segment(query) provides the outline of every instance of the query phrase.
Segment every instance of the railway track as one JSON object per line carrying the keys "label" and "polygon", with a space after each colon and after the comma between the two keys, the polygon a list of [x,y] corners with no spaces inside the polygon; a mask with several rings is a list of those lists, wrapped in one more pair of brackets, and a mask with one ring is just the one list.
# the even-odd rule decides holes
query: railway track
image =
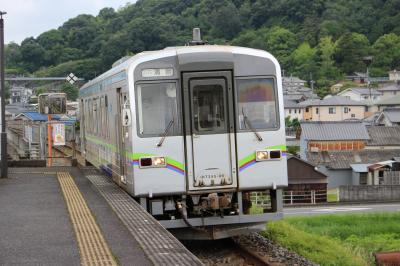
{"label": "railway track", "polygon": [[210,241],[187,241],[183,242],[186,247],[201,260],[204,264],[208,266],[215,265],[220,265],[245,266],[256,266],[271,265],[266,261],[261,259],[260,257],[254,256],[254,254],[249,252],[245,249],[232,238],[227,239]]}
{"label": "railway track", "polygon": [[244,236],[212,241],[183,241],[184,245],[202,261],[207,266],[217,265],[248,266],[260,266],[264,265],[275,266],[291,265],[306,266],[314,266],[315,264],[296,254],[286,249],[275,244],[271,241],[258,234],[252,234]]}

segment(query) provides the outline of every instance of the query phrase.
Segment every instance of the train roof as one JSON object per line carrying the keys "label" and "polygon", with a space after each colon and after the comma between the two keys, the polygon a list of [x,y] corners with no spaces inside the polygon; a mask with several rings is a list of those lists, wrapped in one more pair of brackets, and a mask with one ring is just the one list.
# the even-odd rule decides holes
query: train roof
{"label": "train roof", "polygon": [[234,46],[214,45],[199,45],[197,46],[183,46],[167,47],[161,50],[149,51],[145,51],[137,54],[125,60],[121,60],[122,62],[116,65],[112,68],[99,76],[90,81],[85,84],[80,88],[81,90],[94,84],[101,81],[107,77],[112,76],[125,70],[126,71],[134,62],[140,63],[144,62],[148,60],[152,60],[165,57],[174,56],[181,54],[195,53],[216,52],[223,52],[235,54],[241,54],[254,56],[263,57],[267,58],[274,62],[274,64],[279,65],[275,57],[269,53],[263,50],[256,49],[243,47]]}

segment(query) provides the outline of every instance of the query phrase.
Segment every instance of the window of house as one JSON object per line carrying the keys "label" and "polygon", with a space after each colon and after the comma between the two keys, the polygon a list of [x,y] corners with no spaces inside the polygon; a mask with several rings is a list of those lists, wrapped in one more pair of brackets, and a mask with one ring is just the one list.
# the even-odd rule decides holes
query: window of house
{"label": "window of house", "polygon": [[316,110],[316,114],[319,114],[319,108],[317,106]]}
{"label": "window of house", "polygon": [[349,112],[349,108],[348,107],[344,107],[344,113],[348,113]]}
{"label": "window of house", "polygon": [[300,115],[301,113],[301,109],[300,108],[298,112],[299,112]]}
{"label": "window of house", "polygon": [[367,179],[368,173],[360,173],[359,184],[362,185],[367,185]]}
{"label": "window of house", "polygon": [[329,107],[329,114],[336,114],[336,107]]}
{"label": "window of house", "polygon": [[295,108],[294,111],[295,115],[297,112],[297,110]]}
{"label": "window of house", "polygon": [[292,112],[291,108],[290,110],[289,108],[289,114],[293,113]]}
{"label": "window of house", "polygon": [[355,114],[351,114],[351,117],[354,118],[355,118]]}
{"label": "window of house", "polygon": [[307,112],[309,112],[309,108],[307,106],[306,111]]}

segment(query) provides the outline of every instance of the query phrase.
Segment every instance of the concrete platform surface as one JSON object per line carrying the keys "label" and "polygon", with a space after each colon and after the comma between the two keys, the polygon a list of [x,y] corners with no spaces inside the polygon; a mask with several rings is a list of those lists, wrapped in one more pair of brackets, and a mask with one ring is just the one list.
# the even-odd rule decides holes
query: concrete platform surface
{"label": "concrete platform surface", "polygon": [[83,175],[79,169],[70,167],[55,168],[10,168],[10,174],[8,179],[0,179],[0,265],[82,265],[77,241],[57,178],[57,171],[68,171],[74,178],[75,182],[83,196],[116,260],[121,265],[152,265],[137,242],[118,218],[104,199]]}

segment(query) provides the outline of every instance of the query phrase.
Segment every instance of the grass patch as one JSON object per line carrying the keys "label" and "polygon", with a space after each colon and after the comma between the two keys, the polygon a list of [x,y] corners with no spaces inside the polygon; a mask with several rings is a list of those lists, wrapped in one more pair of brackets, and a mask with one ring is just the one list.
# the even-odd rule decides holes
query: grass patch
{"label": "grass patch", "polygon": [[370,214],[348,215],[325,215],[309,217],[303,217],[289,218],[282,221],[274,222],[268,224],[268,229],[264,234],[291,250],[292,250],[313,261],[322,265],[374,265],[374,252],[400,250],[400,213],[372,213]]}
{"label": "grass patch", "polygon": [[321,265],[338,265],[349,266],[366,265],[366,263],[360,256],[352,254],[351,250],[341,245],[339,241],[324,236],[320,236],[303,231],[285,221],[281,221],[279,222],[273,222],[268,224],[268,229],[263,234],[276,242],[310,260]]}
{"label": "grass patch", "polygon": [[327,193],[327,202],[338,202],[339,199],[338,198],[337,189],[330,189],[332,190],[328,190]]}

